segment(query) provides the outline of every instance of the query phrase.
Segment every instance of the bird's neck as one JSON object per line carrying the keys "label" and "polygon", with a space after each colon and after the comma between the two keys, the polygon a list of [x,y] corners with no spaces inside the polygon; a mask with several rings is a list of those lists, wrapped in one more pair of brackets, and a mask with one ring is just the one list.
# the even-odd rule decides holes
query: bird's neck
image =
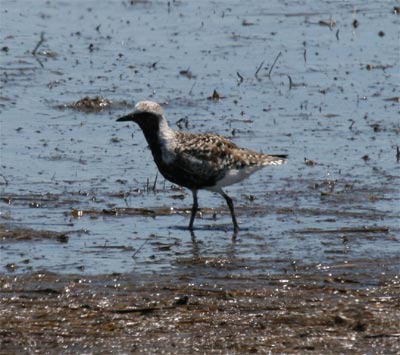
{"label": "bird's neck", "polygon": [[176,146],[176,142],[175,133],[169,126],[167,121],[163,118],[159,122],[157,127],[141,127],[143,131],[145,138],[149,145],[154,158],[158,166],[161,163],[168,163],[176,158],[174,156],[174,151]]}

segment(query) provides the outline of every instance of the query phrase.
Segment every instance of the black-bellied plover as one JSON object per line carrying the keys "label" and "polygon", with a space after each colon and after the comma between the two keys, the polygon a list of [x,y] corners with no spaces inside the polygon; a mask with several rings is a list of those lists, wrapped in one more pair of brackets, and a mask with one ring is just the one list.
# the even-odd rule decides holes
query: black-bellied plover
{"label": "black-bellied plover", "polygon": [[193,224],[198,208],[198,201],[197,194],[199,189],[204,189],[219,193],[224,197],[230,211],[235,232],[240,230],[235,216],[233,202],[231,198],[223,191],[222,187],[239,182],[263,167],[270,165],[279,165],[284,163],[288,155],[267,155],[239,147],[224,137],[214,134],[207,133],[203,134],[194,134],[175,131],[169,127],[164,111],[159,104],[149,101],[141,101],[135,105],[134,112],[116,120],[119,121],[134,121],[140,126],[149,145],[155,162],[159,170],[164,177],[175,184],[188,188],[192,191],[193,199],[189,229],[193,231]]}

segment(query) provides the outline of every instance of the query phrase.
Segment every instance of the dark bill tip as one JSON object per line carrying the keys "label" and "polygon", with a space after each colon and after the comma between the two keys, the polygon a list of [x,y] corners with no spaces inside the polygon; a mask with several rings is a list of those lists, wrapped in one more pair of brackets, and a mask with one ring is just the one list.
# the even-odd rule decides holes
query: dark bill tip
{"label": "dark bill tip", "polygon": [[116,121],[121,122],[130,121],[134,121],[134,118],[132,114],[130,114],[125,116],[124,116],[117,119]]}

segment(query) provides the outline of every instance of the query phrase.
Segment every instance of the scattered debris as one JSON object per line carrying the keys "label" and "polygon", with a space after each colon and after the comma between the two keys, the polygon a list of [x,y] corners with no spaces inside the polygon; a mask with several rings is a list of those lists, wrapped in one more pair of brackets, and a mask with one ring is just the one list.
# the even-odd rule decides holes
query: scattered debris
{"label": "scattered debris", "polygon": [[208,100],[218,101],[219,100],[225,98],[225,97],[221,95],[215,90],[214,89],[212,96],[207,97]]}
{"label": "scattered debris", "polygon": [[384,99],[384,101],[390,101],[400,103],[400,96],[396,97],[388,98]]}
{"label": "scattered debris", "polygon": [[245,19],[242,21],[242,26],[253,26],[254,24],[254,23],[249,21]]}
{"label": "scattered debris", "polygon": [[373,123],[375,124],[371,124],[370,127],[372,127],[374,132],[379,132],[381,131],[381,127],[379,123]]}
{"label": "scattered debris", "polygon": [[5,267],[9,272],[13,272],[16,271],[17,267],[18,269],[18,264],[14,263],[9,263],[5,265]]}
{"label": "scattered debris", "polygon": [[315,189],[327,188],[328,190],[328,192],[321,192],[321,195],[328,195],[333,193],[335,189],[337,182],[337,180],[333,180],[327,179],[319,183],[315,183],[314,186]]}
{"label": "scattered debris", "polygon": [[329,22],[322,20],[321,20],[317,23],[322,26],[328,26],[331,31],[335,25],[336,25],[336,23],[331,16]]}
{"label": "scattered debris", "polygon": [[239,79],[238,80],[238,86],[241,85],[244,80],[243,76],[238,72],[236,73]]}
{"label": "scattered debris", "polygon": [[390,68],[394,67],[392,66],[394,65],[377,65],[367,64],[366,67],[367,70],[380,69],[384,70]]}
{"label": "scattered debris", "polygon": [[112,143],[119,143],[123,140],[121,138],[114,136],[110,139],[111,144]]}
{"label": "scattered debris", "polygon": [[317,165],[317,162],[316,161],[305,158],[304,159],[305,165],[309,166],[313,166],[312,167]]}
{"label": "scattered debris", "polygon": [[189,79],[196,78],[196,76],[192,74],[192,73],[189,68],[185,70],[181,70],[179,73],[179,74],[188,78]]}
{"label": "scattered debris", "polygon": [[278,59],[282,54],[283,53],[279,52],[274,61],[268,73],[268,77],[271,78],[271,74],[274,67]]}
{"label": "scattered debris", "polygon": [[265,61],[262,61],[259,66],[258,66],[256,71],[254,75],[257,79],[257,76],[263,65]]}
{"label": "scattered debris", "polygon": [[68,243],[68,237],[67,233],[63,232],[59,232],[44,230],[36,230],[28,228],[12,228],[4,224],[0,224],[0,240],[17,241],[27,241],[27,240],[31,241],[36,240],[51,239],[57,241],[61,243]]}
{"label": "scattered debris", "polygon": [[179,129],[183,129],[184,126],[187,130],[189,127],[189,119],[187,117],[183,117],[185,118],[182,118],[175,122],[176,126],[177,125]]}
{"label": "scattered debris", "polygon": [[4,180],[4,182],[1,182],[1,184],[5,184],[7,186],[9,183],[6,177],[2,174],[0,174],[0,178],[1,176]]}
{"label": "scattered debris", "polygon": [[290,75],[287,75],[287,76],[289,80],[289,90],[291,90],[293,86],[293,84],[292,79]]}
{"label": "scattered debris", "polygon": [[189,297],[186,295],[181,297],[175,298],[174,305],[178,306],[187,305],[189,300]]}
{"label": "scattered debris", "polygon": [[184,200],[185,198],[185,194],[176,194],[172,195],[168,196],[168,197],[176,200],[176,199],[180,200]]}
{"label": "scattered debris", "polygon": [[43,44],[45,40],[44,36],[44,32],[41,32],[39,41],[38,42],[34,49],[32,50],[31,54],[35,56],[37,51],[42,44]]}
{"label": "scattered debris", "polygon": [[97,96],[93,98],[87,96],[82,99],[72,103],[68,104],[57,105],[56,108],[61,109],[72,109],[88,113],[99,112],[104,110],[119,109],[123,109],[128,108],[133,109],[134,105],[129,103],[125,100],[121,101],[113,101],[109,99]]}
{"label": "scattered debris", "polygon": [[256,200],[256,196],[251,194],[252,195],[247,195],[245,196],[248,201],[252,202]]}
{"label": "scattered debris", "polygon": [[190,89],[188,93],[188,95],[192,96],[193,89],[195,86],[197,82],[198,81],[194,81],[194,82]]}

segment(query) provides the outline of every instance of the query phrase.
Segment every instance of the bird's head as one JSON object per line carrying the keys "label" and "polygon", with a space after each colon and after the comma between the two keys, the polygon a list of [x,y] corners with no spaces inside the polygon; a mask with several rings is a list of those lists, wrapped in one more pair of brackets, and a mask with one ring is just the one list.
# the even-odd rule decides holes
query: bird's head
{"label": "bird's head", "polygon": [[118,122],[133,121],[137,123],[143,130],[157,130],[162,120],[165,119],[164,111],[160,105],[155,102],[149,101],[139,101],[135,106],[135,110],[131,113],[125,116],[121,117],[117,119]]}

